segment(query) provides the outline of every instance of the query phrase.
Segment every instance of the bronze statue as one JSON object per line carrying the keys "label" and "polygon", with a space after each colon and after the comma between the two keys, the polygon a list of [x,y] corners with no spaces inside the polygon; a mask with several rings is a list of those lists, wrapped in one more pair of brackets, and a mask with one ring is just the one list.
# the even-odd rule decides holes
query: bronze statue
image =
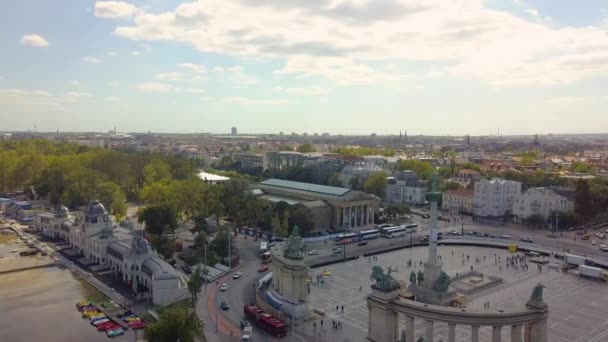
{"label": "bronze statue", "polygon": [[373,266],[372,269],[372,274],[370,275],[370,279],[376,282],[371,286],[383,291],[388,291],[399,288],[399,283],[390,275],[392,272],[396,272],[396,269],[392,269],[391,267],[387,267],[387,272],[385,273],[381,266]]}
{"label": "bronze statue", "polygon": [[291,259],[302,259],[304,256],[305,245],[303,239],[299,235],[299,229],[297,225],[295,225],[292,231],[292,233],[288,238],[283,249],[283,257]]}

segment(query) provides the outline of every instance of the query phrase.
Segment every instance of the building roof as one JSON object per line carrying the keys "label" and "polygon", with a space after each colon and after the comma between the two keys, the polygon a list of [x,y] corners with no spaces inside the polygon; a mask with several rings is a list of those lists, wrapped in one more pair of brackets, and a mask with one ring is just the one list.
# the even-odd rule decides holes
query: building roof
{"label": "building roof", "polygon": [[449,190],[445,193],[452,196],[467,197],[473,198],[474,196],[474,191],[464,188],[461,188],[453,190]]}
{"label": "building roof", "polygon": [[104,206],[97,200],[93,200],[95,201],[91,202],[86,211],[86,214],[93,217],[102,215],[107,214],[107,212]]}
{"label": "building roof", "polygon": [[110,243],[107,247],[107,253],[121,260],[123,260],[125,255],[126,255],[130,252],[130,247],[120,242],[112,242],[114,243]]}
{"label": "building roof", "polygon": [[143,261],[142,266],[142,271],[152,278],[153,276],[155,280],[177,279],[178,277],[174,268],[170,266],[167,262],[155,256],[153,256]]}
{"label": "building roof", "polygon": [[325,201],[321,200],[316,200],[318,201],[311,201],[301,202],[302,205],[308,208],[312,208],[321,207],[327,206],[327,203]]}
{"label": "building roof", "polygon": [[291,181],[276,179],[270,179],[259,183],[265,185],[279,187],[289,189],[301,190],[323,194],[338,196],[342,196],[346,194],[351,189],[307,183]]}

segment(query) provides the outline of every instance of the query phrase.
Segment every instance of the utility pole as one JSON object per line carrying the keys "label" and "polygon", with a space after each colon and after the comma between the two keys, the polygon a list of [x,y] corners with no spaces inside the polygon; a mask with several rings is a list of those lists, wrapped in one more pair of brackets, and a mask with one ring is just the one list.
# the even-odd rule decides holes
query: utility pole
{"label": "utility pole", "polygon": [[[204,247],[204,265],[205,269],[203,270],[207,271],[207,242],[205,242]],[[208,275],[206,274],[204,274],[205,286],[205,296],[207,293],[207,279]],[[207,273],[206,271],[205,273]]]}
{"label": "utility pole", "polygon": [[231,269],[231,234],[231,230],[229,226],[228,229],[228,265],[230,271]]}

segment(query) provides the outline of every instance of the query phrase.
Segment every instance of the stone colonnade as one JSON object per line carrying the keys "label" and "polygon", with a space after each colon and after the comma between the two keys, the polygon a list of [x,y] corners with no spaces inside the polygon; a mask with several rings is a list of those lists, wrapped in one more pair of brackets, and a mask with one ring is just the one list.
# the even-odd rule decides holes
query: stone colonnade
{"label": "stone colonnade", "polygon": [[351,205],[344,205],[334,206],[334,226],[341,229],[353,228],[357,228],[374,225],[374,216],[376,205],[372,203],[354,203]]}
{"label": "stone colonnade", "polygon": [[[397,298],[398,291],[383,292],[372,288],[372,293],[367,297],[369,318],[367,340],[375,342],[392,341],[399,341],[398,324],[401,315],[405,316],[405,331],[406,341],[416,341],[414,325],[417,319],[423,320],[425,325],[424,342],[436,342],[434,335],[434,326],[436,322],[447,323],[448,327],[448,333],[447,342],[456,342],[456,325],[465,325],[470,327],[470,342],[479,342],[479,327],[488,326],[492,327],[492,342],[547,342],[547,329],[548,309],[527,309],[520,311],[500,312],[492,313],[432,305],[414,301]],[[502,329],[510,329],[511,335],[510,341],[502,339]]]}

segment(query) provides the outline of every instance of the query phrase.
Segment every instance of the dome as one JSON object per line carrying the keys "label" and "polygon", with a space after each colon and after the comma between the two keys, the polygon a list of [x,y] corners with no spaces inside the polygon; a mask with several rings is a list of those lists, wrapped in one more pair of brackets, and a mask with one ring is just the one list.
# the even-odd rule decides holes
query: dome
{"label": "dome", "polygon": [[66,206],[62,205],[58,205],[55,210],[55,212],[56,216],[63,217],[65,217],[69,212],[69,210]]}
{"label": "dome", "polygon": [[61,230],[65,231],[66,232],[70,232],[73,227],[73,223],[69,221],[66,221],[61,224]]}
{"label": "dome", "polygon": [[105,207],[99,201],[95,200],[96,201],[91,202],[86,212],[87,216],[92,217],[100,216],[103,215],[107,214]]}

